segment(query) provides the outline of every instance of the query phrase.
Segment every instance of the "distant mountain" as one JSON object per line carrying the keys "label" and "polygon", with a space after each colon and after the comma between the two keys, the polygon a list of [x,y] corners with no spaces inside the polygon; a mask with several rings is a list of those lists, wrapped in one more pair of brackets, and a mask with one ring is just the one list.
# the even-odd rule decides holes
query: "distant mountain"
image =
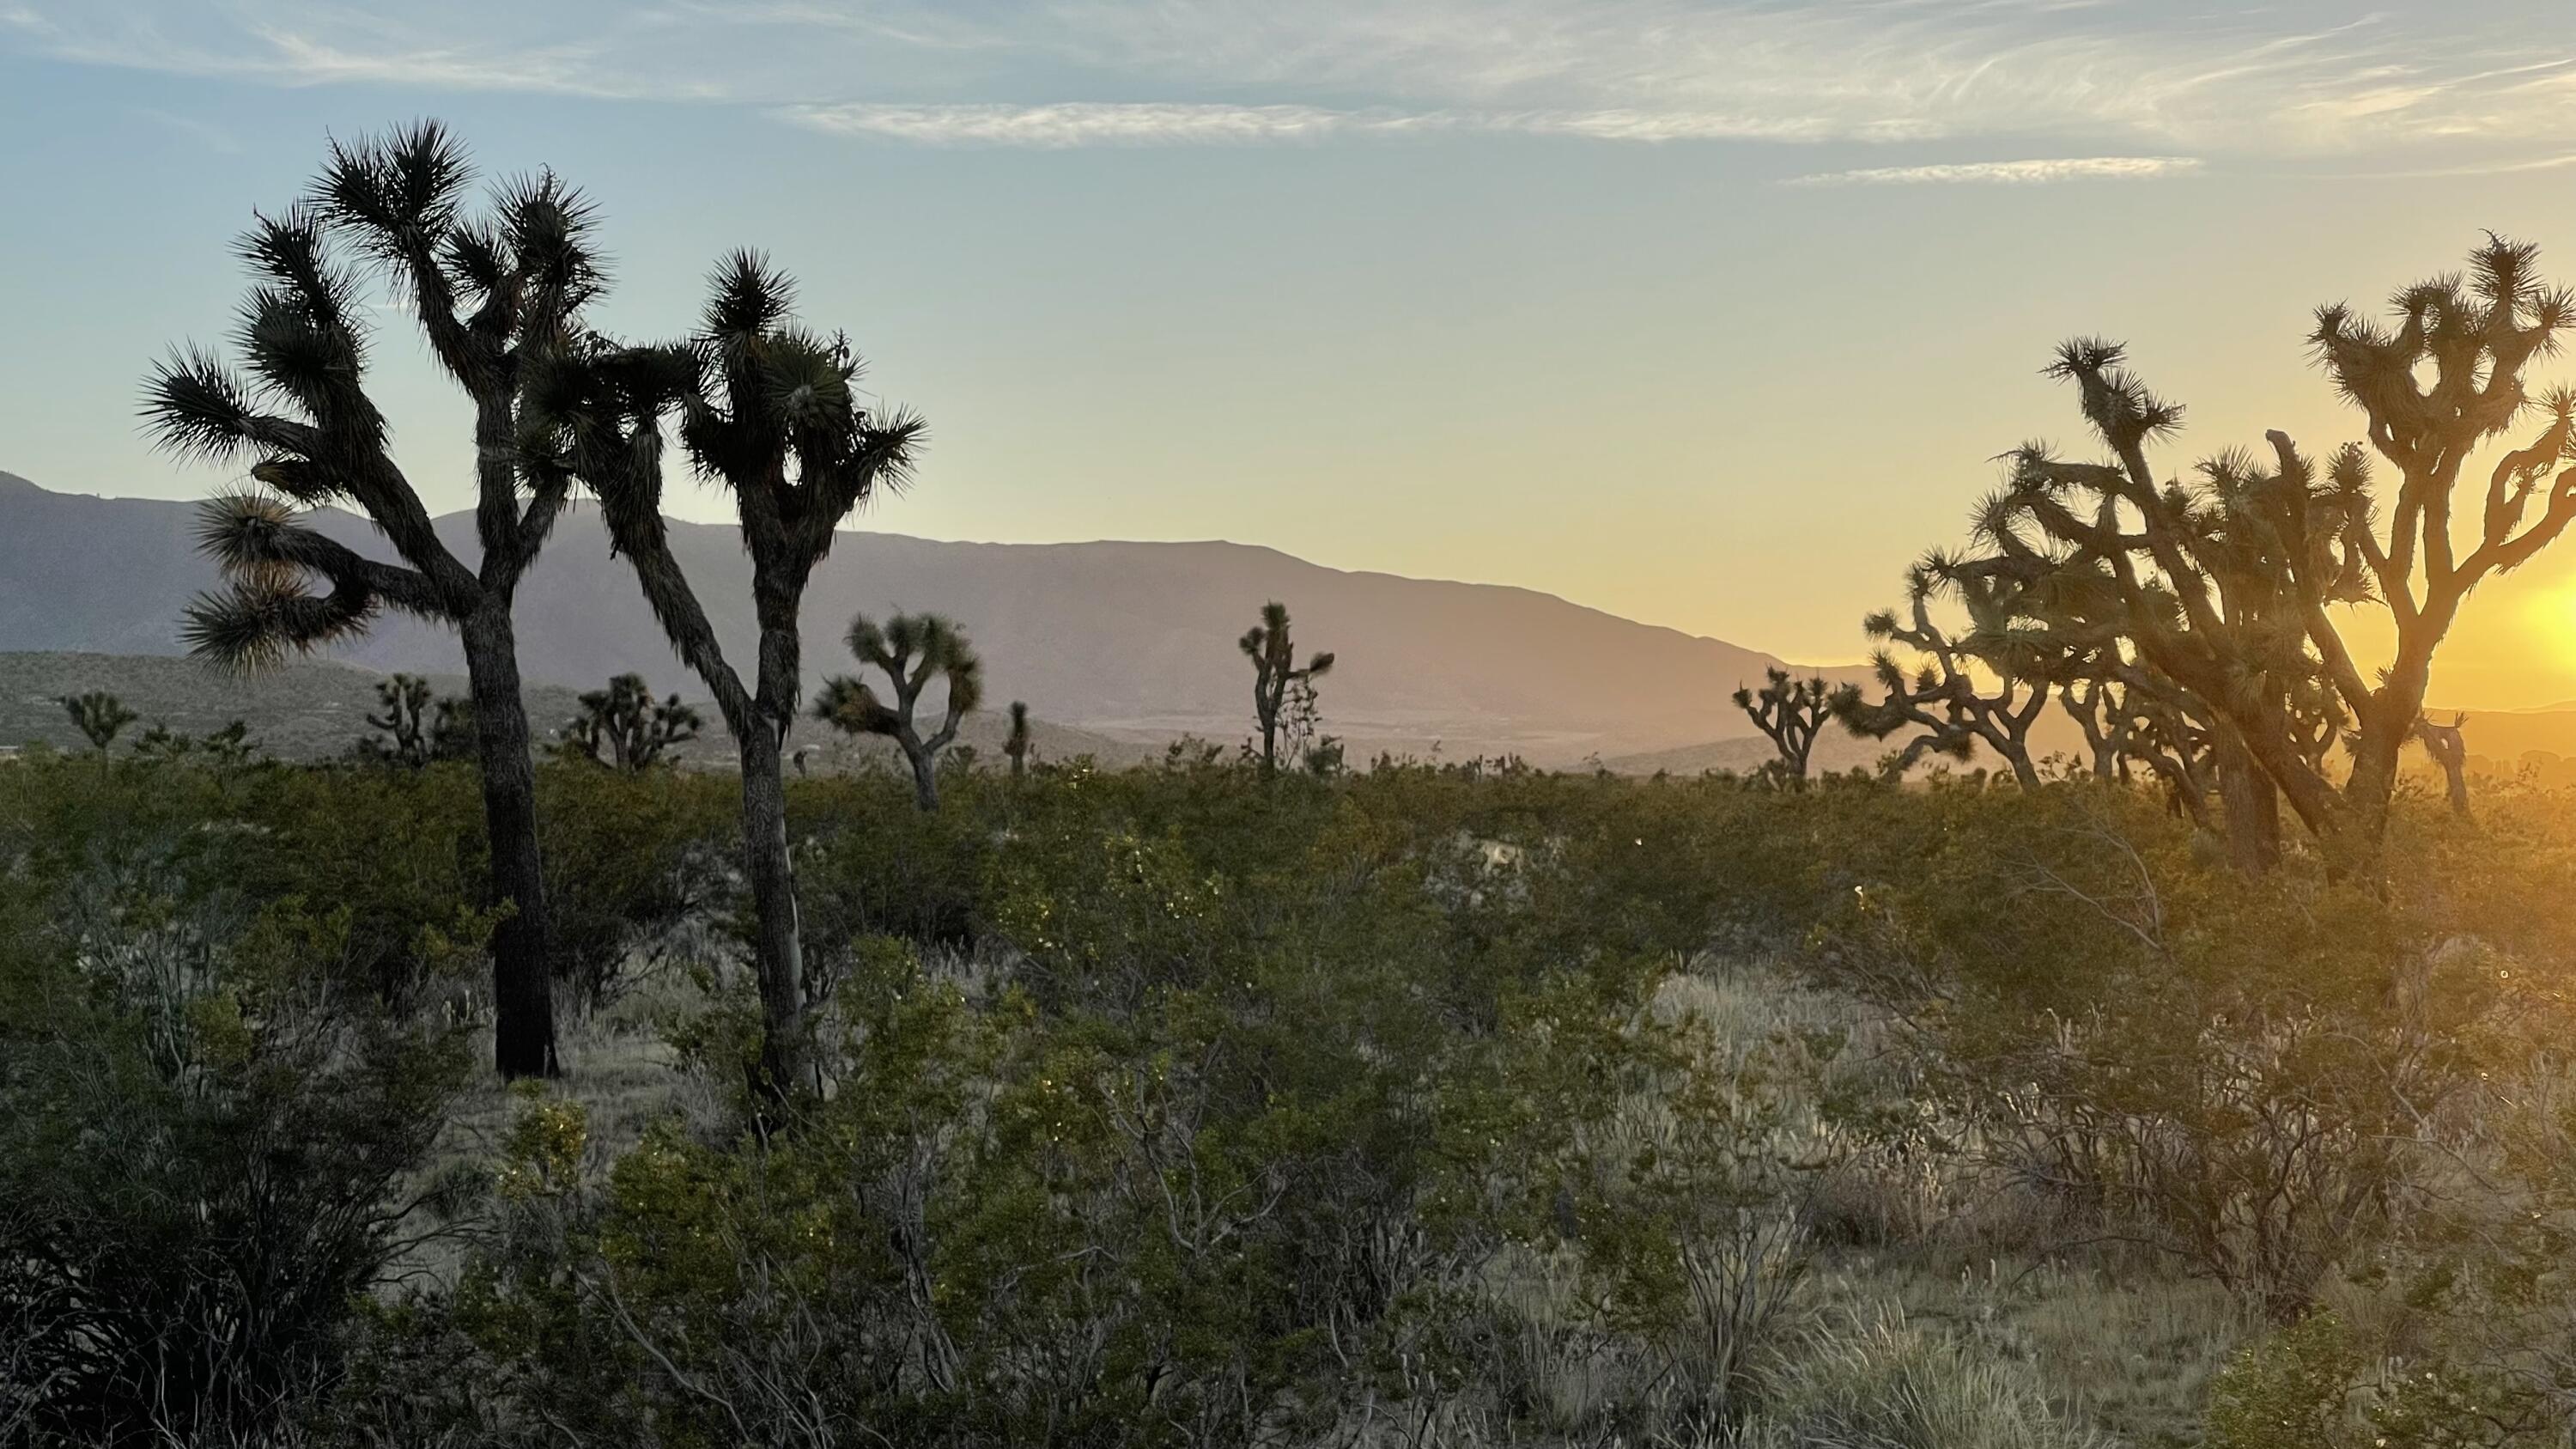
{"label": "distant mountain", "polygon": [[[806,598],[808,680],[853,668],[838,640],[853,611],[938,610],[961,620],[985,657],[990,700],[1026,699],[1039,719],[1142,742],[1191,733],[1231,743],[1247,733],[1250,674],[1234,643],[1267,598],[1290,603],[1302,648],[1335,650],[1339,661],[1323,692],[1327,728],[1349,740],[1355,757],[1383,749],[1458,756],[1507,750],[1558,765],[1753,737],[1727,696],[1780,660],[1733,644],[1631,621],[1530,590],[1327,569],[1266,548],[1224,543],[976,544],[850,531],[817,574]],[[214,578],[194,547],[191,504],[57,494],[0,473],[0,650],[175,655],[181,607]],[[662,689],[698,693],[664,643],[624,563],[611,557],[594,509],[572,509],[521,591],[517,613],[523,671],[531,681],[588,688],[621,671],[640,671]],[[673,545],[732,652],[751,640],[747,563],[731,528],[675,522]],[[445,632],[395,615],[337,657],[369,670],[461,674],[461,653]],[[353,547],[388,554],[366,521],[335,513],[321,526]],[[438,521],[452,548],[475,557],[470,514]]]}

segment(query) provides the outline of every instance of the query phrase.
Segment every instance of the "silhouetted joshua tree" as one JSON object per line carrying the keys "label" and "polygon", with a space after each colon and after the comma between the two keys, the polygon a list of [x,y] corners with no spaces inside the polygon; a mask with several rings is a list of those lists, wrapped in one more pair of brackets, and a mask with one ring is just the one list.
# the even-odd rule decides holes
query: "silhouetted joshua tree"
{"label": "silhouetted joshua tree", "polygon": [[434,699],[430,682],[418,676],[398,672],[375,685],[380,709],[363,717],[376,733],[355,741],[351,753],[364,761],[418,770],[435,761],[471,758],[475,750],[471,701],[455,698]]}
{"label": "silhouetted joshua tree", "polygon": [[563,726],[561,751],[566,757],[599,763],[624,773],[641,774],[660,761],[672,747],[699,738],[704,721],[695,709],[682,703],[678,693],[657,701],[642,675],[630,673],[614,677],[606,689],[583,693],[578,699],[582,712]]}
{"label": "silhouetted joshua tree", "polygon": [[[2531,559],[2575,520],[2576,393],[2530,394],[2523,375],[2576,317],[2576,295],[2538,282],[2533,248],[2490,236],[2462,275],[2438,277],[2400,291],[2389,323],[2367,322],[2344,304],[2320,308],[2311,340],[2332,382],[2365,415],[2369,445],[2339,449],[2320,470],[2282,432],[2269,434],[2270,462],[2230,453],[2203,465],[2200,487],[2169,486],[2151,472],[2145,445],[2178,426],[2182,410],[2153,396],[2129,370],[2117,344],[2087,340],[2066,344],[2051,372],[2076,385],[2084,414],[2112,455],[2107,463],[2067,463],[2034,446],[2018,453],[2014,487],[2026,516],[2113,581],[2138,658],[2197,699],[2216,724],[2223,775],[2234,758],[2252,762],[2342,868],[2375,871],[2401,746],[2416,734],[2435,652],[2477,583]],[[2474,504],[2475,534],[2465,547],[2453,537],[2454,496],[2471,458],[2533,411],[2542,419],[2526,443],[2502,453]],[[2384,608],[2396,639],[2390,664],[2372,681],[2343,642],[2335,606]],[[2326,773],[2315,722],[2337,712],[2351,720],[2352,772],[2340,785]],[[2385,509],[2373,476],[2373,452],[2399,475]],[[2332,706],[2292,697],[2310,678]]]}
{"label": "silhouetted joshua tree", "polygon": [[2462,728],[2468,716],[2459,712],[2449,725],[2437,725],[2429,717],[2418,721],[2417,734],[2427,751],[2445,773],[2448,803],[2453,811],[2464,818],[2472,814],[2466,775],[2467,758]]}
{"label": "silhouetted joshua tree", "polygon": [[1032,748],[1028,707],[1025,702],[1013,701],[1009,707],[1009,731],[1002,748],[1010,763],[1010,773],[1013,779],[1023,778]]}
{"label": "silhouetted joshua tree", "polygon": [[1830,687],[1820,675],[1796,680],[1786,671],[1775,667],[1766,670],[1766,684],[1758,691],[1740,686],[1731,698],[1774,745],[1778,759],[1778,773],[1795,785],[1807,779],[1811,751],[1825,721],[1839,710],[1847,713],[1858,702],[1857,686]]}
{"label": "silhouetted joshua tree", "polygon": [[[672,346],[618,347],[597,340],[567,355],[534,388],[543,476],[579,480],[598,496],[614,550],[629,559],[647,603],[680,657],[707,687],[738,748],[746,871],[757,920],[754,957],[763,1009],[762,1089],[773,1096],[813,1081],[798,900],[786,825],[782,756],[801,701],[801,605],[812,570],[830,553],[839,528],[876,490],[902,486],[924,429],[917,418],[870,409],[853,386],[861,365],[844,337],[820,338],[793,322],[793,281],[747,250],[719,264],[697,336]],[[663,419],[676,411],[682,443],[698,472],[730,493],[749,563],[758,640],[749,682],[727,657],[702,604],[672,551],[663,514]]]}
{"label": "silhouetted joshua tree", "polygon": [[1277,773],[1283,729],[1293,736],[1311,729],[1316,718],[1314,681],[1331,671],[1336,657],[1331,651],[1313,654],[1302,668],[1295,666],[1290,614],[1285,604],[1274,600],[1263,605],[1260,622],[1239,639],[1239,647],[1256,668],[1254,703],[1261,744],[1259,761],[1264,777]]}
{"label": "silhouetted joshua tree", "polygon": [[[897,613],[881,627],[862,615],[854,618],[845,639],[851,652],[863,664],[872,665],[887,675],[895,703],[888,707],[864,681],[840,675],[826,680],[816,702],[815,716],[846,732],[881,736],[895,741],[912,768],[919,808],[926,812],[938,809],[936,757],[954,741],[963,716],[979,707],[982,691],[981,664],[960,628],[941,615]],[[924,738],[916,727],[916,709],[926,685],[935,678],[945,682],[944,714],[936,731]]]}
{"label": "silhouetted joshua tree", "polygon": [[102,775],[108,771],[109,753],[117,738],[140,717],[117,696],[106,691],[91,691],[59,700],[73,725],[98,754]]}
{"label": "silhouetted joshua tree", "polygon": [[[307,199],[256,222],[239,249],[256,276],[235,335],[243,369],[191,346],[157,368],[146,384],[145,415],[164,446],[220,462],[245,462],[258,490],[218,495],[203,506],[202,546],[223,565],[229,584],[189,606],[184,635],[197,654],[237,667],[260,666],[361,632],[381,608],[394,608],[457,630],[470,679],[495,905],[508,905],[493,939],[497,1068],[511,1078],[557,1069],[550,991],[550,924],[537,836],[530,740],[515,651],[512,598],[560,515],[570,479],[526,469],[519,447],[524,384],[532,367],[567,343],[603,282],[591,245],[591,206],[549,173],[497,187],[479,215],[468,206],[473,174],[461,147],[436,123],[421,123],[380,140],[334,146]],[[389,452],[391,428],[366,387],[370,322],[351,255],[389,279],[439,367],[466,396],[473,413],[475,562],[466,562],[438,534],[419,490]],[[402,563],[376,562],[307,527],[300,510],[325,503],[352,506],[375,522]]]}
{"label": "silhouetted joshua tree", "polygon": [[[1981,744],[2002,760],[2025,789],[2040,784],[2027,747],[2030,732],[2050,698],[2047,670],[2056,653],[2011,625],[2011,587],[1999,575],[1971,570],[1938,551],[1908,569],[1906,616],[1889,609],[1866,616],[1863,629],[1873,639],[1905,646],[1918,660],[1911,674],[1883,642],[1871,661],[1884,698],[1867,704],[1855,687],[1829,694],[1829,709],[1854,733],[1881,740],[1909,726],[1921,731],[1889,762],[1898,775],[1931,752],[1966,761]],[[1932,602],[1947,592],[1967,602],[1971,632],[1958,640],[1931,616]],[[1994,680],[1990,688],[1977,677],[1979,666]]]}

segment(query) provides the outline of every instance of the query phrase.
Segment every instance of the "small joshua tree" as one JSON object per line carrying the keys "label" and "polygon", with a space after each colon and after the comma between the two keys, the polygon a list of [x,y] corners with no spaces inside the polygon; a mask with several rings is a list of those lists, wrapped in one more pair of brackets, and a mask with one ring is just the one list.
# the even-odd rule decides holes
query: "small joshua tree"
{"label": "small joshua tree", "polygon": [[1839,709],[1847,713],[1857,706],[1857,687],[1846,685],[1836,690],[1819,675],[1797,680],[1781,668],[1766,669],[1767,682],[1759,692],[1740,686],[1732,700],[1775,745],[1780,772],[1794,784],[1806,780],[1813,745],[1825,721]]}
{"label": "small joshua tree", "polygon": [[1010,762],[1010,774],[1015,779],[1021,778],[1025,773],[1027,760],[1032,750],[1028,708],[1024,701],[1013,701],[1009,707],[1009,731],[1002,750]]}
{"label": "small joshua tree", "polygon": [[1285,604],[1274,600],[1263,605],[1260,622],[1239,639],[1239,648],[1252,662],[1256,672],[1254,698],[1256,721],[1261,734],[1260,767],[1265,778],[1276,773],[1283,730],[1289,735],[1292,758],[1296,743],[1314,728],[1318,715],[1314,681],[1330,671],[1336,658],[1330,651],[1313,654],[1303,668],[1295,667],[1290,617]]}
{"label": "small joshua tree", "polygon": [[352,752],[363,760],[419,770],[435,761],[471,758],[476,750],[471,701],[457,698],[434,699],[430,682],[418,676],[398,672],[376,686],[380,710],[364,717],[377,734],[357,741]]}
{"label": "small joshua tree", "polygon": [[103,775],[106,771],[110,750],[117,738],[138,719],[138,715],[113,694],[103,691],[91,691],[59,700],[74,726],[98,753]]}
{"label": "small joshua tree", "polygon": [[2419,720],[2416,733],[2428,752],[2445,773],[2449,806],[2454,812],[2467,818],[2471,813],[2466,774],[2466,752],[2462,728],[2467,716],[2459,712],[2449,725],[2436,725],[2429,717]]}
{"label": "small joshua tree", "polygon": [[675,693],[657,701],[642,675],[630,673],[614,677],[606,689],[584,693],[578,698],[582,713],[564,725],[560,752],[567,757],[599,763],[624,773],[640,774],[659,762],[672,747],[699,738],[704,719]]}
{"label": "small joshua tree", "polygon": [[[887,674],[895,702],[889,708],[865,682],[840,675],[827,680],[816,700],[815,716],[848,733],[881,736],[895,741],[912,768],[919,807],[926,812],[938,809],[936,757],[954,741],[962,718],[979,706],[982,690],[981,663],[961,629],[942,615],[897,613],[882,626],[862,615],[853,618],[845,642],[856,659]],[[946,685],[945,711],[937,730],[925,738],[916,727],[916,708],[926,685],[936,677]]]}

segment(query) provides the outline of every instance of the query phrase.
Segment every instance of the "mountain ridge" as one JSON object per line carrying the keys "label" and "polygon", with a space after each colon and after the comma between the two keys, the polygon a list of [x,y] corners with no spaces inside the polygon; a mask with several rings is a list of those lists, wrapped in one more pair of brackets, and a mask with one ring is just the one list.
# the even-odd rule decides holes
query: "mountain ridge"
{"label": "mountain ridge", "polygon": [[[1556,765],[1751,737],[1755,732],[1727,696],[1783,660],[1762,651],[1620,616],[1519,585],[1431,579],[1316,564],[1267,545],[1218,540],[1015,543],[933,540],[873,531],[843,531],[808,592],[804,646],[809,687],[827,673],[856,670],[838,641],[851,612],[934,609],[960,619],[985,657],[990,700],[1026,699],[1038,716],[1114,737],[1153,742],[1187,733],[1230,742],[1248,732],[1250,674],[1234,644],[1266,598],[1283,598],[1295,612],[1301,648],[1335,650],[1340,662],[1323,686],[1324,725],[1358,752],[1515,753]],[[0,472],[0,650],[179,654],[179,611],[215,574],[195,550],[192,503],[60,493]],[[694,694],[589,505],[569,509],[517,601],[522,667],[529,680],[586,689],[621,671]],[[746,562],[730,526],[673,520],[672,544],[733,658],[744,658],[752,637]],[[462,654],[443,627],[388,614],[365,635],[326,655],[378,671],[459,674]],[[371,523],[346,513],[323,512],[316,527],[364,553],[392,556]],[[468,561],[476,555],[470,512],[436,519],[441,536]],[[1831,679],[1859,678],[1857,665],[1824,668]]]}

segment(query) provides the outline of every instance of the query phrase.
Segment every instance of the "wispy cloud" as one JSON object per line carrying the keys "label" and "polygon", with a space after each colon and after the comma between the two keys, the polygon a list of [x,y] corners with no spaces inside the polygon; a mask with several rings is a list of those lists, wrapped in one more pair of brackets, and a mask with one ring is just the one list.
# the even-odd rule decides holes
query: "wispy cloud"
{"label": "wispy cloud", "polygon": [[2114,156],[2078,158],[2055,158],[1852,169],[1790,177],[1785,185],[1809,187],[1946,184],[2029,185],[2092,179],[2142,179],[2171,176],[2201,169],[2201,159],[2188,157]]}
{"label": "wispy cloud", "polygon": [[[395,12],[349,0],[0,0],[0,47],[70,60],[285,85],[363,84],[426,90],[506,90],[754,105],[803,126],[885,142],[1028,146],[1239,144],[1413,132],[1524,133],[1617,142],[1742,141],[1988,145],[2043,136],[2101,151],[2281,159],[2419,151],[2428,164],[2522,160],[2576,128],[2576,55],[2542,49],[2565,0],[2482,0],[2476,7],[2359,9],[2359,0],[2274,0],[2261,7],[2159,0],[1171,0],[649,0],[456,0]],[[2021,179],[2003,174],[1906,179]]]}
{"label": "wispy cloud", "polygon": [[[808,104],[777,108],[780,118],[822,132],[944,145],[1056,148],[1098,145],[1246,144],[1320,139],[1332,136],[1479,132],[1647,142],[1724,139],[1737,140],[1813,141],[1837,138],[1840,129],[1825,118],[1623,110],[1595,111],[1340,110],[1315,106],[1137,102],[1067,102],[1019,105],[986,103],[903,105],[875,103]],[[1866,139],[1906,139],[1918,133],[1893,124]]]}
{"label": "wispy cloud", "polygon": [[1403,126],[1403,117],[1366,117],[1308,106],[1141,103],[1063,103],[1032,105],[968,104],[936,105],[843,104],[794,106],[780,112],[785,118],[814,130],[936,144],[1062,148],[1090,145],[1234,144],[1310,139],[1348,130]]}

